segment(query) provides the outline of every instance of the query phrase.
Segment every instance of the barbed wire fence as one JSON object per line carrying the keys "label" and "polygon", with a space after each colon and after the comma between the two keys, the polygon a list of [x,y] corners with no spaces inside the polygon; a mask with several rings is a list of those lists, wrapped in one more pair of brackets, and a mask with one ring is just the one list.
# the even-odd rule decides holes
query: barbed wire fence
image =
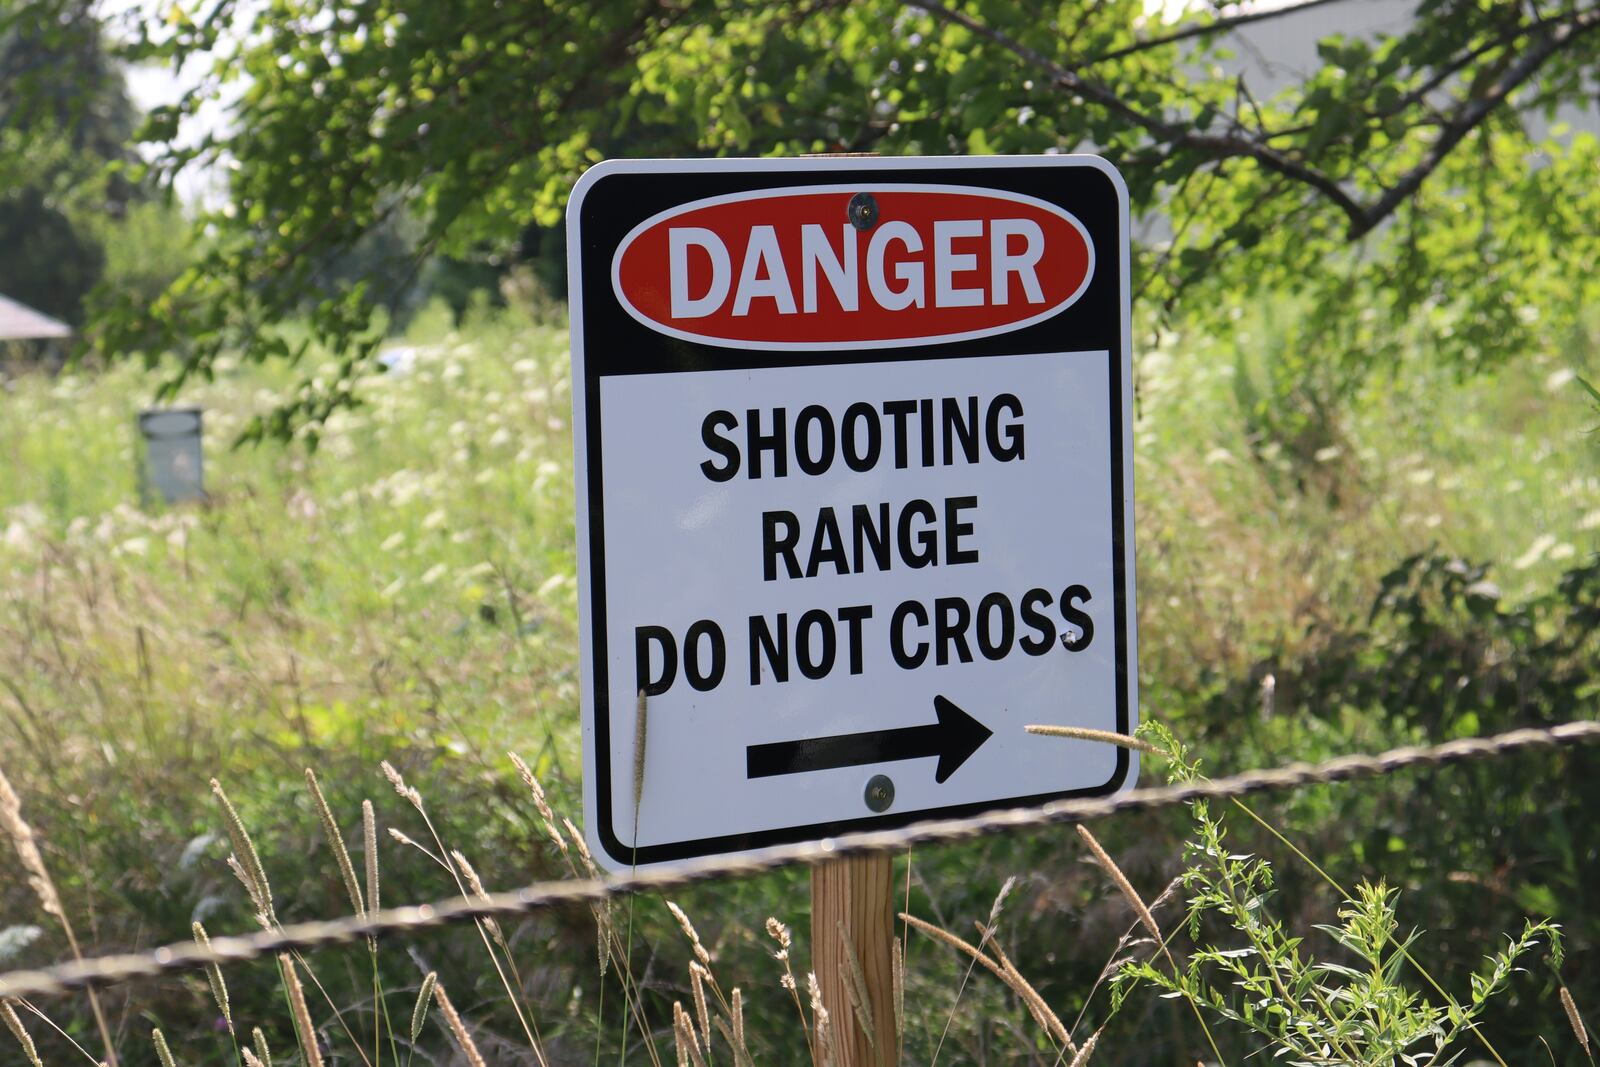
{"label": "barbed wire fence", "polygon": [[505,919],[716,881],[746,878],[790,867],[809,867],[844,856],[900,851],[914,845],[955,843],[979,837],[1069,822],[1085,822],[1123,813],[1149,811],[1206,799],[1232,799],[1260,793],[1387,776],[1404,770],[1497,759],[1527,751],[1564,749],[1600,740],[1600,721],[1573,721],[1549,727],[1521,729],[1486,737],[1398,748],[1373,755],[1348,755],[1313,764],[1300,762],[1177,785],[1140,788],[1108,797],[1066,799],[1031,808],[1000,810],[966,818],[921,822],[900,829],[855,833],[814,842],[662,866],[608,879],[545,881],[475,899],[463,897],[377,911],[361,917],[297,923],[250,935],[215,937],[206,948],[192,943],[175,944],[140,953],[111,955],[0,974],[0,1001],[47,996],[247,962],[282,953],[351,944],[369,939],[487,919]]}

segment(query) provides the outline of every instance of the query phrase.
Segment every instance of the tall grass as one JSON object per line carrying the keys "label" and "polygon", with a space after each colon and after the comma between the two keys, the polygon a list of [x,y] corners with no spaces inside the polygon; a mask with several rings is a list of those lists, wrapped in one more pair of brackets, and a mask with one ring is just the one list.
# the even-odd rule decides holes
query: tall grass
{"label": "tall grass", "polygon": [[[1188,1005],[1214,1063],[1222,1065],[1269,1053],[1295,1067],[1378,1067],[1455,1063],[1465,1051],[1483,1049],[1502,1067],[1510,1066],[1482,1028],[1487,1004],[1506,993],[1523,961],[1545,948],[1553,972],[1563,965],[1559,927],[1534,921],[1490,957],[1465,996],[1452,996],[1420,961],[1422,936],[1402,932],[1395,892],[1363,881],[1339,906],[1336,923],[1294,929],[1273,905],[1274,866],[1262,856],[1235,853],[1222,818],[1203,800],[1192,805],[1195,828],[1178,878],[1188,911],[1165,924],[1156,914],[1176,896],[1168,890],[1150,905],[1091,831],[1077,827],[1087,858],[1102,871],[1133,917],[1072,1024],[1020,970],[1000,943],[1001,915],[1017,879],[1006,880],[970,942],[928,918],[903,911],[904,925],[991,973],[1033,1030],[1017,1035],[1050,1062],[1087,1067],[1093,1057],[1114,1055],[1106,1030],[1145,983]],[[350,1002],[362,982],[326,954],[318,963],[295,951],[276,957],[282,1015],[298,1049],[290,1063],[319,1067],[331,1062],[359,1062],[368,1067],[434,1057],[425,1034],[431,1010],[463,1063],[478,1067],[494,1062],[574,1062],[544,1035],[560,1005],[534,1000],[515,960],[518,929],[479,919],[477,932],[499,986],[490,1003],[458,1008],[436,970],[420,974],[411,1011],[392,1014],[374,976],[374,1002]],[[642,983],[632,946],[620,944],[604,910],[593,912],[599,935],[611,939],[611,980],[623,1000],[623,1026],[636,1032],[617,1047],[625,1063],[630,1046],[657,1064],[656,1042],[665,1026],[678,1063],[701,1066],[799,1062],[794,1050],[821,1065],[833,1063],[850,1027],[870,1036],[876,1029],[859,963],[844,961],[849,1006],[820,1004],[816,974],[807,974],[810,1014],[802,1007],[784,1052],[783,1024],[765,1020],[769,1045],[753,1049],[744,991],[719,979],[721,965],[684,908],[662,902],[688,949],[689,997],[672,999],[669,1024]],[[164,1067],[186,1062],[273,1063],[263,1030],[253,1025],[253,1046],[240,1048],[224,975],[213,967],[206,973],[227,1037],[189,1033],[174,1048],[160,1025],[149,1030],[149,1042]],[[221,827],[232,841],[246,896],[264,927],[277,928],[271,888],[250,834],[220,784],[212,782]],[[482,898],[487,891],[459,849],[437,836],[420,794],[386,763],[383,774],[406,807],[428,824],[436,849],[428,860],[446,868],[464,895]],[[1150,723],[1142,741],[1121,739],[1164,756],[1171,781],[1195,781],[1199,767],[1170,733]],[[931,1051],[876,1050],[882,1063],[938,1063],[968,987],[969,965]],[[304,776],[318,820],[331,827],[327,867],[342,880],[354,872],[314,774]],[[749,975],[750,980],[797,993],[789,958],[794,941],[783,923],[769,917],[766,926],[778,944],[781,977]],[[1568,988],[1543,1012],[1552,1022],[1564,1014],[1583,1057],[1591,1057],[1585,1025]],[[25,1059],[37,1067],[41,1056],[12,1004],[5,1004],[3,1017]],[[521,1026],[515,1036],[473,1021],[509,1013]],[[1291,857],[1310,863],[1280,828],[1261,823]],[[904,1026],[906,975],[896,975],[896,1023]],[[375,974],[379,952],[417,956],[403,945],[370,946]],[[922,989],[935,1015],[948,994]],[[356,886],[349,899],[357,915],[369,898]],[[1319,960],[1308,949],[1314,938],[1323,941],[1330,958]],[[1194,944],[1181,963],[1174,946],[1186,934]],[[546,803],[535,779],[528,799],[541,809]],[[24,851],[35,844],[30,830],[12,844]],[[195,938],[207,945],[207,933],[196,923]],[[592,873],[572,862],[573,878]],[[257,1021],[284,1030],[282,1018]],[[116,1055],[107,1033],[107,1062]],[[519,778],[527,765],[513,758]],[[1120,1059],[1138,1062],[1136,1049]]]}
{"label": "tall grass", "polygon": [[[378,906],[379,850],[387,900],[418,900],[590,869],[565,814],[576,810],[578,731],[568,372],[561,329],[507,311],[460,324],[426,313],[413,325],[399,371],[364,386],[365,406],[327,426],[318,449],[227,449],[228,438],[289,379],[292,368],[225,366],[190,398],[206,407],[210,504],[176,509],[137,505],[133,419],[150,382],[132,367],[14,381],[0,400],[0,759],[25,797],[64,904],[97,948],[125,947],[268,922]],[[1245,678],[1257,687],[1226,742],[1233,765],[1414,739],[1415,727],[1358,706],[1305,712],[1262,665],[1316,654],[1366,611],[1396,559],[1434,546],[1493,563],[1494,593],[1506,604],[1541,589],[1600,545],[1600,472],[1572,371],[1587,373],[1588,348],[1534,354],[1466,383],[1412,359],[1358,385],[1324,445],[1296,453],[1243,414],[1237,380],[1272,360],[1282,339],[1265,320],[1234,347],[1176,335],[1139,347],[1137,437],[1142,660],[1145,701],[1207,743],[1213,696]],[[702,1054],[730,1049],[719,1022],[766,1062],[794,1062],[851,1013],[818,1022],[808,1003],[804,940],[775,941],[761,929],[768,914],[802,927],[801,882],[783,875],[751,886],[691,892],[678,901],[696,921],[704,963],[664,908],[642,903],[626,916],[603,908],[381,948],[230,971],[227,1012],[206,980],[116,992],[112,1020],[152,1010],[182,1061],[197,1064],[306,1055],[286,1010],[285,973],[298,975],[317,1032],[349,1062],[407,1059],[411,1000],[426,973],[437,972],[486,1061],[539,1047],[549,1062],[674,1060],[680,1039],[671,1004],[681,1002]],[[959,938],[1034,994],[963,952],[913,938],[904,944],[907,1056],[946,1062],[1051,1061],[1104,1022],[1102,963],[1127,947],[1126,899],[1071,837],[1044,836],[927,853],[905,861],[907,913]],[[1393,847],[1379,798],[1338,806],[1318,795],[1284,803],[1319,860],[1334,850],[1376,875]],[[1180,866],[1172,822],[1147,818],[1107,832],[1103,844],[1131,885],[1166,886]],[[44,961],[70,951],[59,930],[29,925],[36,898],[23,880],[0,872],[0,964]],[[1101,1038],[1096,1062],[1140,1062],[1119,1024],[1163,1045],[1210,1055],[1191,1014],[1125,1010]],[[984,916],[995,887],[1016,873],[1029,920],[969,936],[966,916]],[[202,787],[214,775],[261,855],[259,877]],[[1294,919],[1337,918],[1338,893],[1295,885]],[[376,796],[380,759],[430,806]],[[1488,844],[1449,873],[1491,884],[1499,861]],[[74,1041],[99,1044],[90,1012],[61,1019]],[[148,1038],[114,1022],[112,1040],[147,1056]],[[248,885],[272,880],[254,901],[224,866],[232,850]],[[53,1061],[80,1055],[52,1031],[39,1032]],[[1481,910],[1541,910],[1504,891]],[[232,1024],[252,1041],[199,1040]],[[1442,918],[1479,934],[1476,914]],[[528,757],[512,778],[500,752]]]}

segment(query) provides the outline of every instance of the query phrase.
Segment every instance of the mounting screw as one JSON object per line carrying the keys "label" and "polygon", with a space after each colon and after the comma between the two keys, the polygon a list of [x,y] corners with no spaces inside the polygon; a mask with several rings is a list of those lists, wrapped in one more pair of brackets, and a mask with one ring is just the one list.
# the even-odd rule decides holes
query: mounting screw
{"label": "mounting screw", "polygon": [[874,812],[880,813],[885,811],[892,805],[895,793],[893,781],[887,776],[880,774],[872,777],[867,783],[864,796],[865,802],[869,809]]}
{"label": "mounting screw", "polygon": [[858,192],[850,199],[847,210],[848,221],[859,231],[870,230],[879,220],[879,209],[874,197],[870,193]]}

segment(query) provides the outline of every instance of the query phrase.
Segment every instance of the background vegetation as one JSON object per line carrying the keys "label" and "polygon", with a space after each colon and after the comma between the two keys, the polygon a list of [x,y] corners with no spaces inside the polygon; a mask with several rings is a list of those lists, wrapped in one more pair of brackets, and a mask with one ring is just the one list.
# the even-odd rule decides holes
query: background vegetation
{"label": "background vegetation", "polygon": [[[252,928],[255,907],[225,866],[232,842],[207,783],[219,779],[260,848],[281,921],[347,912],[352,905],[301,772],[312,766],[361,868],[360,802],[374,801],[386,903],[456,893],[453,875],[391,828],[439,853],[419,813],[377,770],[386,759],[419,791],[443,847],[460,849],[491,888],[572,873],[504,752],[524,756],[560,814],[579,813],[573,523],[559,211],[571,178],[602,154],[855,150],[948,152],[1095,148],[1117,159],[1160,236],[1140,248],[1136,430],[1143,702],[1211,773],[1593,716],[1600,687],[1600,469],[1582,377],[1595,379],[1600,146],[1588,134],[1533,135],[1527,118],[1592,98],[1599,20],[1593,5],[1426,2],[1386,40],[1329,39],[1318,71],[1272,99],[1218,73],[1227,8],[1162,24],[1137,4],[725,4],[361,4],[171,5],[105,25],[90,4],[13,0],[0,16],[0,290],[86,327],[84,360],[63,374],[20,373],[0,392],[0,766],[17,788],[81,941],[94,952]],[[1358,921],[1423,931],[1411,950],[1456,995],[1528,917],[1562,923],[1567,950],[1559,971],[1544,938],[1487,1008],[1484,1028],[1507,1063],[1592,1063],[1556,994],[1600,1011],[1598,757],[1573,751],[1297,793],[1256,808],[1344,886],[1387,886],[1357,901]],[[315,1022],[332,1060],[461,1057],[442,1030],[411,1038],[405,1017],[424,974],[436,971],[490,1062],[528,1062],[527,1018],[551,1063],[673,1057],[673,1002],[692,1003],[694,947],[660,901],[645,898],[613,914],[610,958],[597,960],[592,914],[551,914],[490,933],[452,932],[306,959]],[[1081,1040],[1106,1022],[1094,1063],[1243,1063],[1262,1038],[1136,989],[1111,1018],[1106,962],[1143,954],[1128,901],[1077,835],[1056,830],[913,853],[899,861],[909,913],[1005,953]],[[802,876],[782,875],[682,895],[722,989],[742,987],[748,1046],[761,1063],[803,1062],[806,1038],[765,920],[807,929]],[[1067,1063],[1020,996],[946,944],[909,940],[905,1063]],[[125,1061],[153,1062],[152,1026],[192,1064],[238,1060],[206,981],[171,979],[105,994],[107,1026]],[[205,407],[209,502],[175,509],[138,501],[134,415],[159,390]],[[1375,942],[1325,936],[1341,896],[1259,825],[1233,817],[1228,847],[1271,860],[1269,914],[1320,959],[1349,963]],[[1194,827],[1178,812],[1097,826],[1103,844],[1147,901],[1204,860],[1181,846]],[[0,872],[0,968],[51,962],[69,946],[10,861]],[[267,962],[228,971],[232,1017],[295,1063],[279,968]],[[199,88],[177,107],[133,115],[112,54],[200,69]],[[40,1004],[68,1037],[23,1013],[48,1064],[100,1051],[86,1003]],[[226,174],[222,204],[178,202],[172,179],[197,163]],[[1201,908],[1196,945],[1231,952],[1243,932],[1227,908]],[[235,126],[185,141],[198,107],[231,87]],[[1154,910],[1170,932],[1184,909],[1178,893]],[[485,951],[517,964],[510,996]],[[386,1008],[397,1047],[370,1048]],[[790,961],[804,986],[804,936]]]}
{"label": "background vegetation", "polygon": [[[150,385],[138,368],[15,381],[0,414],[0,453],[12,474],[0,489],[0,656],[7,762],[74,913],[92,915],[95,945],[138,946],[183,937],[195,918],[215,932],[250,928],[249,903],[222,863],[230,848],[205,781],[223,780],[267,860],[283,921],[349,910],[299,771],[315,767],[362,863],[356,820],[362,798],[376,801],[382,825],[428,840],[376,770],[388,758],[422,791],[445,842],[467,854],[490,887],[561,875],[563,867],[503,752],[523,754],[565,814],[579,811],[570,451],[564,331],[516,309],[454,317],[438,304],[412,322],[391,372],[364,386],[364,406],[327,424],[318,450],[221,447],[231,434],[278,396],[292,368],[228,364],[192,397],[206,408],[212,502],[206,509],[138,508],[132,419]],[[1259,315],[1236,346],[1175,334],[1138,357],[1142,682],[1147,709],[1191,741],[1212,773],[1564,719],[1594,706],[1600,491],[1587,410],[1573,375],[1588,350],[1529,355],[1465,383],[1417,359],[1366,385],[1336,417],[1337,442],[1301,462],[1254,430],[1247,386],[1280,351],[1270,315]],[[1456,986],[1523,916],[1556,917],[1569,934],[1565,978],[1581,1001],[1595,1002],[1594,835],[1594,756],[1574,752],[1307,792],[1262,807],[1329,870],[1399,888],[1403,921],[1425,928],[1428,964]],[[911,909],[962,934],[1009,876],[1021,877],[996,936],[1065,1019],[1078,1011],[1131,916],[1069,832],[1052,831],[912,855]],[[761,926],[769,913],[805,930],[804,882],[783,876],[683,896],[723,975],[749,996],[752,1043],[771,1062],[796,1062],[799,1037]],[[524,975],[559,1063],[623,1041],[616,988],[602,994],[587,912],[533,920],[508,932],[533,963]],[[518,1028],[475,941],[455,933],[385,950],[391,989],[415,989],[421,960],[441,974],[481,1034],[512,1042]],[[167,982],[114,995],[130,1055],[142,1058],[144,1022],[162,1027],[193,1063],[224,1057],[204,982]],[[965,986],[942,1056],[949,1062],[1029,1062],[1041,1047],[1014,998],[976,976]],[[937,945],[912,943],[908,1062],[928,1062],[962,984],[963,960]],[[1204,1047],[1179,1008],[1135,998],[1100,1045],[1100,1062],[1162,1063]],[[689,948],[658,901],[635,904],[635,969],[656,1018],[685,995]],[[1575,1056],[1546,967],[1519,978],[1492,1031],[1513,1063],[1540,1050],[1539,1038]],[[1182,818],[1124,820],[1097,830],[1139,887],[1152,897],[1181,869]],[[6,882],[8,963],[42,962],[64,950],[20,879]],[[382,841],[385,900],[422,900],[452,893],[451,877],[414,849]],[[1292,916],[1331,916],[1331,897],[1269,839],[1238,826],[1239,848],[1279,854],[1281,907]],[[264,963],[229,973],[236,1016],[275,1020],[276,971]],[[316,963],[344,1009],[361,1017],[362,952],[327,953]]]}

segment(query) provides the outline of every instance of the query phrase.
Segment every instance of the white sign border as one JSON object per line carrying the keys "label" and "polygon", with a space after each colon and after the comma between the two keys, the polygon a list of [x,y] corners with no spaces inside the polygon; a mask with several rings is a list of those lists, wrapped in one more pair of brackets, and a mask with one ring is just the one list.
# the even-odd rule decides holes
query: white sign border
{"label": "white sign border", "polygon": [[[598,787],[594,697],[594,620],[583,613],[592,604],[588,475],[588,439],[581,224],[583,202],[594,185],[612,175],[646,174],[678,176],[700,174],[812,174],[834,171],[942,171],[1084,167],[1100,171],[1110,180],[1117,198],[1122,396],[1122,568],[1126,590],[1122,634],[1129,731],[1139,722],[1136,587],[1131,329],[1131,251],[1128,189],[1119,171],[1101,156],[1074,153],[1025,156],[852,156],[685,159],[612,159],[591,166],[575,183],[566,208],[569,328],[572,390],[576,537],[577,541],[580,660],[580,707],[583,748],[584,833],[591,852],[600,866],[615,870],[636,870],[674,861],[628,862],[610,853],[596,824]],[[1119,747],[1119,774],[1105,787],[1064,792],[1061,796],[1084,794],[1102,795],[1133,789],[1139,774],[1139,752]],[[920,813],[897,813],[863,818],[860,822],[899,826],[914,822]],[[817,827],[801,826],[784,830],[790,842],[828,837],[800,833]],[[717,854],[736,855],[760,850],[707,848],[678,858]],[[847,345],[810,346],[822,351],[846,351]],[[959,338],[918,341],[919,346],[947,343]],[[985,806],[994,810],[1008,806],[1004,800]],[[949,817],[927,812],[927,819]],[[613,267],[608,261],[606,275],[609,281]]]}

